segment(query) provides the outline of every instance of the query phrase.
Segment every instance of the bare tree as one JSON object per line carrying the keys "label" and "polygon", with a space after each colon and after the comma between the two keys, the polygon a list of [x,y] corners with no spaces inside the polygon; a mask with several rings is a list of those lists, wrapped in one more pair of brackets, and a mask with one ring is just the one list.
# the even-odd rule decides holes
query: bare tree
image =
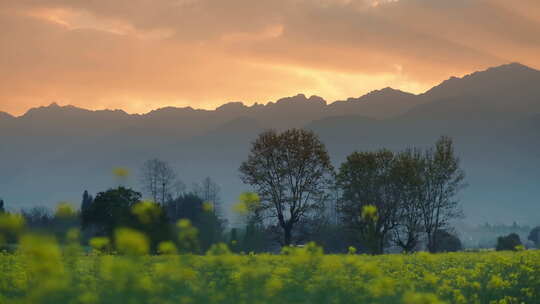
{"label": "bare tree", "polygon": [[253,186],[262,200],[258,211],[263,213],[266,219],[274,221],[270,224],[280,227],[282,234],[282,245],[290,245],[293,241],[296,224],[307,217],[322,213],[326,196],[333,170],[328,154],[324,145],[313,132],[301,129],[291,129],[280,133],[269,131],[260,134],[253,144],[247,161],[243,162],[240,168],[241,177],[243,182]]}
{"label": "bare tree", "polygon": [[152,199],[157,203],[164,204],[167,200],[171,198],[172,193],[176,184],[177,178],[176,174],[170,165],[166,162],[156,158],[154,159],[148,160],[143,164],[141,176],[141,182],[146,192],[151,195]]}
{"label": "bare tree", "polygon": [[177,179],[174,184],[173,187],[173,191],[172,196],[173,194],[173,199],[175,199],[185,194],[187,186],[186,188],[186,185],[181,180]]}
{"label": "bare tree", "polygon": [[214,214],[219,214],[220,208],[220,188],[218,184],[213,181],[210,177],[206,177],[199,183],[195,183],[193,187],[194,188],[193,192],[205,202],[212,204]]}
{"label": "bare tree", "polygon": [[460,160],[455,154],[452,139],[443,135],[437,142],[434,149],[428,150],[425,154],[426,167],[425,165],[424,199],[421,205],[421,209],[424,231],[426,234],[428,251],[435,252],[437,248],[437,232],[446,228],[449,224],[451,220],[462,216],[462,212],[456,197],[459,191],[465,186],[464,181],[465,173],[460,167]]}

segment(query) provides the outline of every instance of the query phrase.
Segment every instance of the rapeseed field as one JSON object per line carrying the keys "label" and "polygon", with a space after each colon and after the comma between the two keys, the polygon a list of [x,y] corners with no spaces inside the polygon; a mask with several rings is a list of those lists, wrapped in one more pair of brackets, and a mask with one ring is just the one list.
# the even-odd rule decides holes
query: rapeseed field
{"label": "rapeseed field", "polygon": [[52,237],[24,235],[16,252],[0,254],[0,303],[132,303],[314,303],[404,303],[408,304],[437,303],[540,303],[540,251],[447,253],[443,254],[418,253],[409,255],[395,254],[372,256],[351,254],[345,255],[324,255],[322,249],[311,243],[303,248],[286,248],[279,254],[232,254],[224,244],[216,245],[204,255],[177,254],[173,243],[162,244],[162,255],[149,255],[145,236],[129,229],[117,232],[116,253],[105,253],[99,250],[108,243],[102,238],[91,242],[95,247],[88,253],[75,242],[60,246]]}

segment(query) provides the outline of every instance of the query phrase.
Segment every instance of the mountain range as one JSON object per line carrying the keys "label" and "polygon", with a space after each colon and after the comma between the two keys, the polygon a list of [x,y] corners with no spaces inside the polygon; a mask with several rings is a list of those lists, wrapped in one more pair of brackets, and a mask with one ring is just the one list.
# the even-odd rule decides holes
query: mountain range
{"label": "mountain range", "polygon": [[241,191],[250,190],[238,178],[238,167],[247,156],[251,143],[261,131],[271,128],[281,130],[294,127],[313,129],[327,146],[336,168],[351,151],[385,148],[397,150],[413,146],[428,147],[441,135],[448,135],[454,138],[457,151],[467,174],[468,187],[462,192],[461,200],[468,222],[514,222],[540,225],[540,71],[515,63],[479,71],[460,78],[452,77],[422,94],[416,95],[389,88],[375,91],[360,97],[329,103],[320,97],[300,94],[264,104],[245,105],[241,102],[229,102],[213,110],[167,107],[144,114],[129,114],[120,110],[105,110],[93,111],[70,106],[52,105],[31,109],[19,118],[0,112],[0,195],[11,210],[39,205],[53,206],[60,201],[69,201],[78,204],[83,191],[98,192],[118,184],[111,172],[115,166],[133,169],[128,185],[139,188],[138,170],[146,159],[157,157],[170,162],[187,185],[210,175],[221,186],[225,212]]}

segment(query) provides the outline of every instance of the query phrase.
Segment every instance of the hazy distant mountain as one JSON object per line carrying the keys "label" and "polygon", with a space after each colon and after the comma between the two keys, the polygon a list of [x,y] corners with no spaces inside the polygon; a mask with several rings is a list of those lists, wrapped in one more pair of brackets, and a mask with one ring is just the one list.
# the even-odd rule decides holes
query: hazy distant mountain
{"label": "hazy distant mountain", "polygon": [[415,95],[388,88],[372,92],[361,97],[328,103],[320,97],[301,94],[265,104],[245,105],[241,102],[226,103],[214,110],[201,110],[190,108],[163,108],[141,115],[130,115],[120,110],[91,111],[70,106],[53,105],[29,110],[24,116],[14,117],[0,112],[0,196],[14,209],[39,204],[54,205],[57,201],[68,200],[78,204],[83,191],[98,192],[116,184],[110,169],[119,166],[133,168],[133,175],[129,183],[138,188],[137,170],[146,159],[159,157],[171,162],[187,185],[209,175],[222,185],[224,202],[231,203],[241,191],[249,190],[238,178],[238,167],[248,154],[250,142],[262,131],[268,128],[283,129],[293,127],[305,127],[315,130],[327,145],[337,168],[351,151],[383,148],[400,149],[407,147],[431,145],[440,135],[449,135],[455,138],[457,148],[466,170],[469,186],[463,194],[463,203],[469,221],[515,221],[536,224],[540,221],[540,72],[518,64],[509,64],[459,78],[452,77],[423,94]]}
{"label": "hazy distant mountain", "polygon": [[345,101],[337,101],[331,104],[330,105],[330,112],[334,115],[360,115],[375,118],[390,118],[405,113],[413,107],[422,103],[422,100],[415,95],[390,88],[385,88],[385,89],[374,91],[358,98],[350,98]]}
{"label": "hazy distant mountain", "polygon": [[0,112],[0,120],[7,119],[5,120],[10,119],[15,118],[9,114],[4,112]]}
{"label": "hazy distant mountain", "polygon": [[520,117],[525,113],[540,113],[540,75],[538,71],[517,63],[513,63],[474,73],[461,78],[453,77],[417,97],[424,101],[418,106],[409,111],[408,115],[421,117],[430,115],[439,119],[485,117],[493,116]]}

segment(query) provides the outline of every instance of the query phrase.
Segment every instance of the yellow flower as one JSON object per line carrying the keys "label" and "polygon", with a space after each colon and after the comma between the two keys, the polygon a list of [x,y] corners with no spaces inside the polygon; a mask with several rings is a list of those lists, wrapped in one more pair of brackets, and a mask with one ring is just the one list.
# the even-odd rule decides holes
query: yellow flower
{"label": "yellow flower", "polygon": [[233,205],[233,211],[242,215],[244,215],[251,211],[255,210],[260,203],[260,197],[255,193],[249,192],[245,192],[240,195],[239,200],[236,204]]}
{"label": "yellow flower", "polygon": [[80,238],[80,230],[77,228],[70,228],[66,234],[66,239],[70,242],[75,243],[73,242],[78,242]]}
{"label": "yellow flower", "polygon": [[377,212],[377,207],[373,205],[367,205],[362,207],[361,218],[366,221],[373,221],[373,222],[377,221],[378,217]]}
{"label": "yellow flower", "polygon": [[444,304],[444,302],[439,299],[438,298],[435,294],[429,293],[421,293],[409,292],[404,295],[403,299],[403,303],[406,304]]}
{"label": "yellow flower", "polygon": [[211,202],[204,202],[203,205],[203,210],[206,212],[213,212],[214,210],[214,204]]}
{"label": "yellow flower", "polygon": [[4,214],[0,214],[0,233],[17,233],[21,231],[24,227],[25,223],[24,219],[21,215],[17,214],[13,214],[5,213]]}
{"label": "yellow flower", "polygon": [[487,285],[487,288],[495,290],[504,288],[505,287],[509,284],[503,280],[500,275],[494,274],[496,275],[492,275]]}
{"label": "yellow flower", "polygon": [[174,243],[170,241],[165,241],[158,244],[158,252],[161,254],[168,255],[177,254],[177,249]]}
{"label": "yellow flower", "polygon": [[153,222],[159,218],[161,214],[161,209],[156,203],[149,201],[143,201],[136,204],[132,207],[132,212],[138,219],[141,223],[145,224],[149,224]]}
{"label": "yellow flower", "polygon": [[90,245],[94,250],[101,251],[105,250],[110,244],[110,242],[109,238],[105,237],[95,237],[91,239],[90,239],[89,243]]}
{"label": "yellow flower", "polygon": [[55,216],[61,218],[71,218],[75,216],[75,211],[73,207],[70,203],[66,202],[61,202],[57,205],[56,209]]}
{"label": "yellow flower", "polygon": [[276,277],[271,277],[265,284],[265,290],[268,296],[275,296],[283,287],[283,283],[280,279]]}
{"label": "yellow flower", "polygon": [[129,177],[130,173],[129,169],[120,167],[118,167],[113,169],[113,175],[118,178],[124,179],[128,177]]}
{"label": "yellow flower", "polygon": [[147,237],[142,233],[132,229],[126,228],[120,228],[115,231],[115,239],[116,247],[119,252],[127,254],[139,255],[143,255],[149,252],[149,243]]}

